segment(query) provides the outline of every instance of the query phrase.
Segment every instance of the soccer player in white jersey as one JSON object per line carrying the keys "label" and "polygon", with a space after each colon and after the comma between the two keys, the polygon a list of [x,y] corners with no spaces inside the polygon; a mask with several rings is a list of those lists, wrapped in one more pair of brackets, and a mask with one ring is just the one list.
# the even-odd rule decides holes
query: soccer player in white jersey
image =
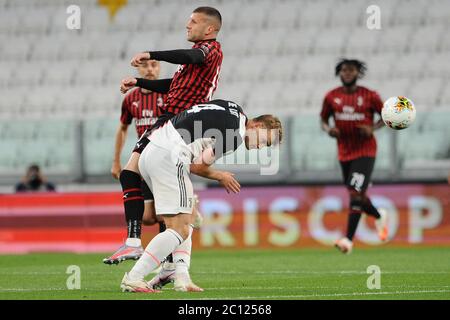
{"label": "soccer player in white jersey", "polygon": [[224,100],[214,100],[204,104],[197,105],[177,115],[152,132],[149,138],[150,141],[144,150],[139,161],[139,171],[154,193],[156,214],[163,217],[167,227],[166,231],[160,233],[151,240],[140,259],[136,263],[130,272],[125,274],[122,280],[121,290],[131,292],[157,292],[151,282],[146,282],[145,277],[153,270],[158,267],[168,254],[172,253],[175,260],[184,259],[185,269],[177,268],[174,286],[176,291],[204,291],[193,283],[187,271],[190,261],[192,228],[190,224],[194,198],[193,189],[189,174],[193,173],[206,178],[218,181],[228,192],[236,193],[240,192],[240,186],[232,173],[213,169],[211,165],[223,155],[233,152],[244,142],[247,149],[255,149],[278,144],[282,138],[282,127],[279,119],[271,115],[263,115],[249,120],[236,103]]}

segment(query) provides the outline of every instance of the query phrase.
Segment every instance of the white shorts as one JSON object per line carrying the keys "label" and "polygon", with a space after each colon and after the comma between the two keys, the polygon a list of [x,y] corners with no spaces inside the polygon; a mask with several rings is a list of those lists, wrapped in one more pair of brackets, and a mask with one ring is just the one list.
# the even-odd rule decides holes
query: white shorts
{"label": "white shorts", "polygon": [[180,160],[173,157],[173,153],[150,142],[145,148],[142,153],[139,160],[139,168],[141,175],[151,189],[154,195],[155,209],[157,215],[172,215],[182,213],[187,213],[191,214],[194,206],[194,195],[192,183],[189,176],[189,164],[184,163]]}

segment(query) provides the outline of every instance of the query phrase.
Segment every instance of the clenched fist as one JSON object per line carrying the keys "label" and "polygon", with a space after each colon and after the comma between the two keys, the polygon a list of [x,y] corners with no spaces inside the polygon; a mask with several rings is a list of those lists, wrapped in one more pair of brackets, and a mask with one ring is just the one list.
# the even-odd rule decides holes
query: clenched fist
{"label": "clenched fist", "polygon": [[137,79],[133,77],[126,77],[128,78],[124,78],[121,82],[121,87],[120,89],[123,94],[124,94],[129,90],[135,86],[137,82]]}
{"label": "clenched fist", "polygon": [[148,60],[150,60],[150,53],[148,52],[141,52],[143,53],[139,53],[134,56],[131,61],[131,65],[134,67],[137,67],[143,63]]}

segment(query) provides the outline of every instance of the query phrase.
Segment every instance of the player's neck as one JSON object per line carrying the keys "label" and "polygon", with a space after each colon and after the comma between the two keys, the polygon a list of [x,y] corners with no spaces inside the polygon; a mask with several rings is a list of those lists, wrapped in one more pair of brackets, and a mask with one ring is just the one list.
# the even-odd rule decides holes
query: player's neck
{"label": "player's neck", "polygon": [[344,84],[343,89],[343,91],[346,93],[354,93],[357,89],[358,88],[357,84],[354,84],[350,86],[345,86]]}
{"label": "player's neck", "polygon": [[140,89],[143,94],[147,94],[151,93],[151,90],[146,89],[142,88]]}

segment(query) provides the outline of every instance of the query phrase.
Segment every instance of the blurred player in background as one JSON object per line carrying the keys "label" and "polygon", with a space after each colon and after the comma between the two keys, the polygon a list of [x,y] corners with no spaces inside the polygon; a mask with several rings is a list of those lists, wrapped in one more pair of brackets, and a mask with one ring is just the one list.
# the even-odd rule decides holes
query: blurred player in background
{"label": "blurred player in background", "polygon": [[[210,101],[217,86],[223,56],[220,43],[216,39],[222,23],[221,15],[216,9],[209,7],[200,7],[194,10],[187,24],[187,40],[194,43],[192,49],[185,49],[165,51],[154,51],[139,53],[132,59],[131,64],[137,66],[146,61],[151,60],[164,61],[180,65],[172,79],[151,80],[131,77],[127,78],[122,81],[121,91],[124,93],[135,86],[162,93],[167,93],[167,98],[163,106],[164,114],[159,118],[154,127],[158,127],[180,112],[189,108],[193,105]],[[120,180],[124,194],[133,199],[124,202],[125,211],[127,215],[138,216],[143,209],[143,201],[140,197],[141,179],[139,172],[138,163],[141,152],[149,142],[147,135],[151,133],[151,128],[139,140],[125,168],[121,171]],[[186,270],[181,264],[185,264],[189,266],[191,249],[180,251],[173,255],[176,265],[176,269],[165,268],[165,264],[157,276],[155,286],[159,283],[164,284],[169,277],[174,277],[176,288],[178,275]],[[190,285],[189,281],[184,281],[179,285],[183,291]],[[134,190],[129,193],[125,190]],[[184,274],[183,279],[187,278]]]}
{"label": "blurred player in background", "polygon": [[[144,89],[136,88],[127,94],[122,103],[120,122],[116,133],[114,153],[111,174],[115,179],[119,179],[120,173],[122,169],[120,159],[123,148],[127,137],[128,128],[134,118],[137,137],[139,137],[156,122],[162,111],[163,104],[167,96],[166,94],[154,92]],[[123,260],[134,259],[138,259],[143,251],[141,244],[141,221],[146,225],[154,225],[157,221],[160,226],[160,232],[166,230],[162,218],[158,221],[154,211],[153,195],[146,183],[142,179],[142,195],[134,195],[144,200],[144,211],[135,216],[130,213],[125,211],[127,226],[128,226],[126,243],[117,252],[110,257],[102,261],[107,264],[116,264]],[[144,62],[137,67],[138,74],[145,79],[154,80],[159,78],[160,68],[160,62],[153,60],[149,60]],[[125,197],[124,202],[129,201],[130,197]]]}
{"label": "blurred player in background", "polygon": [[[384,124],[381,118],[374,125],[374,113],[381,114],[383,103],[376,92],[357,85],[357,80],[364,76],[366,69],[365,63],[358,60],[348,59],[341,59],[335,67],[335,75],[340,77],[342,86],[336,88],[327,93],[324,99],[321,114],[321,127],[329,136],[337,139],[338,149],[338,155],[343,175],[344,182],[348,189],[350,197],[350,211],[348,219],[347,233],[345,237],[336,241],[335,245],[342,253],[351,253],[353,244],[353,238],[363,212],[375,218],[375,222],[379,238],[383,241],[387,240],[388,233],[386,211],[375,208],[366,193],[374,166],[377,148],[376,140],[373,134],[374,130],[381,128]],[[328,122],[330,117],[334,118],[335,126],[331,127]]]}
{"label": "blurred player in background", "polygon": [[46,178],[42,173],[39,166],[36,164],[31,164],[27,170],[26,174],[23,178],[22,181],[17,184],[15,188],[17,192],[52,192],[56,189],[54,183],[48,182]]}
{"label": "blurred player in background", "polygon": [[[162,262],[166,255],[172,252],[185,251],[190,247],[192,231],[190,224],[193,201],[193,190],[190,173],[196,174],[206,178],[218,181],[228,192],[239,193],[240,186],[232,173],[213,169],[211,165],[222,156],[233,152],[244,142],[247,149],[255,149],[278,144],[282,138],[282,125],[278,118],[271,115],[265,115],[248,120],[240,106],[233,102],[224,100],[214,100],[206,104],[196,106],[173,117],[162,126],[154,130],[150,136],[150,141],[142,153],[139,165],[140,172],[154,192],[157,215],[163,215],[168,230],[154,237],[147,246],[144,253],[129,273],[125,273],[121,285],[122,291],[137,292],[157,292],[152,283],[145,282],[145,277]],[[188,279],[184,280],[192,283],[179,291],[204,291]],[[198,123],[202,125],[201,131],[196,129]]]}

